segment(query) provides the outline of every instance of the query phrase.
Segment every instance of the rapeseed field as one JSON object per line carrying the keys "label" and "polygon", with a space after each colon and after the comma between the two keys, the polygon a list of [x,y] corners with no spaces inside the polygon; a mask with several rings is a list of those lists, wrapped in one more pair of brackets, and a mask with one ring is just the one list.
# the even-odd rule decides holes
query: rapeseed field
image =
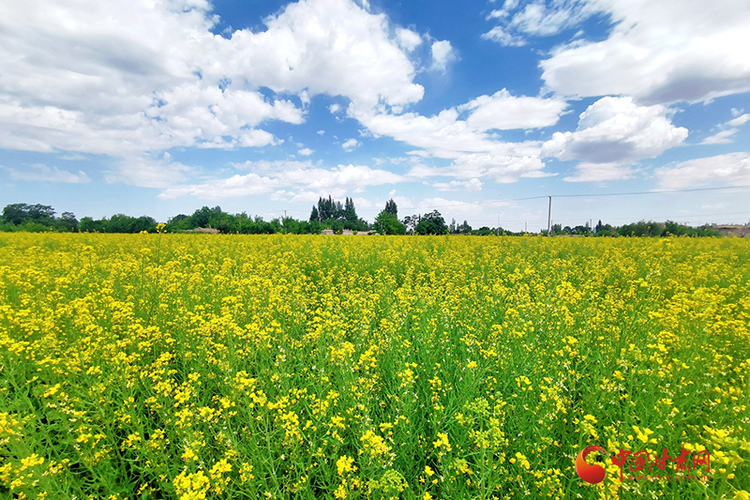
{"label": "rapeseed field", "polygon": [[[733,239],[662,239],[266,236],[41,234],[0,234],[0,497],[40,499],[223,498],[451,499],[572,498],[750,498],[750,241]],[[588,463],[606,463],[606,479],[595,485],[581,480],[574,467],[575,455],[592,444],[607,450],[589,456]],[[628,479],[627,474],[684,474],[681,479]]]}

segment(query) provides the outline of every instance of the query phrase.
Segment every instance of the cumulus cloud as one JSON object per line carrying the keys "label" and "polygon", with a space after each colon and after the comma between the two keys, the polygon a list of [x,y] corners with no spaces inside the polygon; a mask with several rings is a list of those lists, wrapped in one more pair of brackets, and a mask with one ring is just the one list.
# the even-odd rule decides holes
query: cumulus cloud
{"label": "cumulus cloud", "polygon": [[624,164],[647,158],[656,157],[666,150],[682,143],[688,135],[687,129],[674,126],[669,119],[669,110],[662,105],[646,106],[639,106],[629,97],[605,97],[592,104],[580,116],[578,127],[575,132],[555,132],[551,140],[544,143],[542,150],[543,156],[554,156],[562,160],[577,160],[591,164]]}
{"label": "cumulus cloud", "polygon": [[441,212],[448,212],[469,218],[478,216],[483,212],[484,206],[478,202],[467,202],[455,200],[451,200],[440,197],[428,198],[416,203],[414,207],[418,213],[429,213],[436,209]]}
{"label": "cumulus cloud", "polygon": [[[303,0],[290,4],[265,20],[265,31],[238,30],[226,38],[211,33],[215,20],[209,3],[201,0],[158,0],[153,2],[103,3],[92,0],[58,0],[51,2],[31,0],[22,4],[5,1],[0,7],[0,60],[4,61],[0,82],[0,147],[41,152],[69,151],[111,155],[116,158],[153,157],[174,146],[227,149],[269,146],[283,142],[262,128],[269,121],[302,124],[311,98],[318,94],[339,95],[364,106],[387,105],[402,106],[422,99],[423,88],[412,80],[417,71],[403,47],[415,46],[417,33],[402,29],[397,37],[385,15],[375,15],[351,0]],[[299,95],[301,109],[290,99],[260,94],[260,88],[276,91],[276,96]],[[112,180],[126,177],[119,171],[109,176]],[[137,170],[130,178],[143,178],[145,173]],[[162,181],[147,183],[161,186]]]}
{"label": "cumulus cloud", "polygon": [[147,155],[133,156],[118,160],[114,168],[106,173],[105,180],[109,183],[122,183],[138,187],[153,188],[164,188],[184,182],[191,178],[201,174],[201,169],[185,165],[179,162],[175,162],[168,153],[164,153],[161,157],[155,158]]}
{"label": "cumulus cloud", "polygon": [[542,61],[543,78],[550,89],[568,96],[629,95],[646,104],[707,101],[720,96],[750,91],[750,60],[747,56],[746,47],[750,46],[750,3],[733,0],[716,0],[707,11],[705,3],[699,0],[667,0],[656,2],[648,0],[613,0],[599,1],[589,0],[589,4],[597,7],[610,16],[615,25],[607,40],[592,42],[576,40],[555,50],[549,59]]}
{"label": "cumulus cloud", "polygon": [[484,152],[464,154],[455,159],[447,169],[451,176],[466,178],[478,177],[476,178],[488,177],[499,183],[511,183],[516,182],[521,178],[532,178],[546,176],[550,174],[543,172],[544,164],[540,158],[541,154],[541,145],[537,142],[526,142],[524,143],[498,143],[488,150]]}
{"label": "cumulus cloud", "polygon": [[634,172],[631,167],[616,163],[599,163],[595,164],[589,163],[581,163],[576,166],[576,171],[574,175],[564,177],[562,181],[571,182],[602,182],[622,180],[626,180],[632,178]]}
{"label": "cumulus cloud", "polygon": [[357,139],[351,138],[342,143],[342,147],[345,151],[350,152],[354,150],[356,148],[361,144]]}
{"label": "cumulus cloud", "polygon": [[397,39],[399,46],[404,50],[408,52],[414,51],[418,46],[422,44],[422,38],[420,34],[408,29],[398,28],[396,31]]}
{"label": "cumulus cloud", "polygon": [[412,81],[416,69],[396,41],[390,38],[390,27],[385,15],[374,15],[349,0],[302,0],[286,6],[279,15],[266,20],[267,30],[259,33],[244,30],[234,32],[226,50],[235,54],[229,58],[230,66],[222,68],[226,71],[231,68],[236,75],[252,75],[264,85],[278,92],[300,92],[305,89],[312,95],[320,94],[341,95],[364,105],[373,106],[381,100],[390,105],[403,105],[421,100],[424,88]]}
{"label": "cumulus cloud", "polygon": [[421,149],[411,153],[425,157],[429,156],[453,160],[449,168],[434,168],[421,165],[412,169],[409,175],[413,177],[426,177],[435,175],[454,176],[461,178],[481,178],[487,176],[498,182],[515,182],[522,177],[538,177],[549,175],[543,172],[544,165],[540,158],[541,144],[537,142],[506,143],[489,134],[488,130],[504,130],[541,128],[554,125],[567,108],[567,104],[560,99],[510,95],[509,91],[504,89],[491,96],[485,95],[457,107],[444,110],[430,117],[414,113],[392,114],[369,109],[364,111],[350,105],[349,113],[369,129],[375,136],[387,136]]}
{"label": "cumulus cloud", "polygon": [[433,183],[432,186],[436,188],[440,191],[455,191],[459,190],[472,191],[481,191],[483,184],[478,178],[473,178],[468,181],[452,181],[445,183]]}
{"label": "cumulus cloud", "polygon": [[5,170],[13,180],[36,182],[71,183],[79,184],[90,182],[90,179],[86,173],[80,170],[77,172],[72,172],[60,169],[54,166],[51,167],[44,164],[26,164],[21,168],[17,168],[0,166],[0,169]]}
{"label": "cumulus cloud", "polygon": [[456,53],[449,41],[442,40],[440,41],[434,41],[431,46],[432,61],[432,69],[437,71],[444,72],[446,71],[448,65],[456,59]]}
{"label": "cumulus cloud", "polygon": [[460,107],[459,110],[468,110],[472,112],[465,122],[474,129],[483,131],[492,129],[503,130],[541,128],[551,126],[557,123],[561,115],[568,106],[566,102],[557,98],[543,98],[524,96],[513,96],[507,89],[503,89],[490,96],[484,95],[477,98]]}
{"label": "cumulus cloud", "polygon": [[680,189],[698,187],[704,187],[708,185],[745,186],[750,185],[750,153],[744,152],[736,152],[717,156],[694,159],[655,169],[655,174],[659,187],[665,189]]}
{"label": "cumulus cloud", "polygon": [[486,151],[494,145],[483,133],[478,133],[464,121],[459,119],[459,112],[455,109],[449,109],[441,112],[437,115],[428,117],[415,113],[405,113],[397,115],[385,113],[380,113],[370,110],[355,113],[356,118],[376,136],[388,136],[413,146],[425,149],[436,156],[443,157],[455,157],[457,152]]}
{"label": "cumulus cloud", "polygon": [[402,176],[383,170],[360,165],[339,165],[331,169],[319,167],[310,162],[247,162],[237,166],[252,172],[234,175],[228,178],[211,179],[199,184],[187,184],[169,187],[158,196],[164,199],[170,199],[188,195],[203,199],[216,199],[265,194],[278,191],[276,197],[283,196],[297,200],[301,192],[315,193],[315,197],[330,194],[339,196],[347,192],[358,192],[367,187],[397,183],[405,180]]}

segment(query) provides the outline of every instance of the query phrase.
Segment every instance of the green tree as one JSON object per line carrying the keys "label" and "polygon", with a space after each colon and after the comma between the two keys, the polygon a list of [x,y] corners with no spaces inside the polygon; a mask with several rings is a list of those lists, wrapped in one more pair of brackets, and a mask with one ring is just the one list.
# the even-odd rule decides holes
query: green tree
{"label": "green tree", "polygon": [[398,218],[393,214],[383,209],[376,218],[374,226],[378,234],[395,235],[402,235],[406,234],[406,226],[398,221]]}
{"label": "green tree", "polygon": [[346,221],[351,222],[357,222],[358,218],[354,204],[352,198],[346,197],[344,209],[344,217]]}
{"label": "green tree", "polygon": [[448,226],[439,211],[435,210],[434,211],[421,217],[421,219],[415,228],[415,233],[422,235],[441,235],[448,234],[449,230]]}
{"label": "green tree", "polygon": [[24,203],[6,205],[3,210],[2,218],[5,222],[9,222],[18,225],[28,222],[33,222],[46,225],[52,225],[55,220],[55,211],[52,206],[38,204],[32,205]]}
{"label": "green tree", "polygon": [[191,216],[190,228],[205,227],[210,227],[215,228],[215,224],[219,221],[223,213],[222,209],[218,206],[211,208],[204,206],[202,208],[195,211]]}
{"label": "green tree", "polygon": [[393,199],[390,199],[385,205],[385,211],[395,216],[396,217],[398,217],[398,211],[396,203]]}
{"label": "green tree", "polygon": [[106,231],[105,224],[104,225],[105,220],[96,220],[91,217],[86,217],[82,218],[79,223],[79,232],[96,232],[101,233]]}
{"label": "green tree", "polygon": [[421,215],[415,214],[416,215],[406,216],[402,222],[405,226],[408,233],[414,233],[416,228],[421,219]]}
{"label": "green tree", "polygon": [[63,212],[56,222],[56,225],[59,230],[73,232],[78,230],[78,221],[75,215],[71,212]]}

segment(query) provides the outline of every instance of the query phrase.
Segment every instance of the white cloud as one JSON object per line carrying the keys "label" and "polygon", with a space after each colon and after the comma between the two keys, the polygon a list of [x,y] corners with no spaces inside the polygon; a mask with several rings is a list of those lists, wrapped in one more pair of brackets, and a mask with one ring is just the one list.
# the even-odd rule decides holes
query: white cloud
{"label": "white cloud", "polygon": [[86,173],[80,170],[76,173],[60,169],[54,166],[52,167],[42,164],[28,164],[21,168],[16,168],[0,166],[0,169],[7,171],[13,180],[36,182],[71,183],[89,183],[90,179]]}
{"label": "white cloud", "polygon": [[527,42],[522,37],[513,35],[509,33],[503,28],[497,25],[488,32],[483,34],[482,38],[493,41],[505,46],[516,47],[524,46]]}
{"label": "white cloud", "polygon": [[298,151],[298,154],[302,156],[309,156],[313,154],[314,152],[312,149],[308,148],[303,148]]}
{"label": "white cloud", "polygon": [[[437,168],[420,165],[414,166],[408,175],[412,178],[426,178],[432,176],[454,176],[460,179],[489,177],[501,183],[515,182],[522,177],[539,177],[550,175],[542,171],[544,165],[540,158],[541,144],[536,142],[504,143],[486,132],[491,129],[524,129],[550,126],[556,123],[567,106],[565,102],[554,98],[516,97],[504,89],[491,96],[482,96],[456,108],[447,109],[434,116],[428,117],[415,113],[392,114],[368,110],[363,111],[353,106],[349,107],[349,114],[357,119],[376,136],[388,136],[421,149],[409,153],[416,156],[446,158],[454,161],[449,167]],[[459,117],[464,113],[468,115],[464,121]]]}
{"label": "white cloud", "polygon": [[385,135],[414,146],[426,149],[435,156],[451,158],[456,156],[460,152],[479,152],[491,149],[494,143],[483,133],[479,133],[468,126],[466,122],[458,119],[458,112],[454,109],[447,109],[432,117],[427,117],[414,113],[406,113],[398,115],[371,112],[357,113],[356,118],[377,136]]}
{"label": "white cloud", "polygon": [[573,132],[555,132],[551,140],[544,143],[542,150],[543,156],[554,156],[563,160],[578,160],[592,164],[621,164],[658,156],[667,149],[680,145],[688,135],[687,129],[674,126],[668,118],[669,110],[662,105],[646,106],[639,106],[629,97],[604,97],[590,106],[581,114],[577,130]]}
{"label": "white cloud", "polygon": [[727,125],[734,127],[738,127],[743,125],[749,121],[750,121],[750,114],[742,114],[733,119],[728,122],[727,121]]}
{"label": "white cloud", "polygon": [[448,213],[457,214],[463,217],[474,217],[480,215],[484,209],[483,205],[478,202],[467,202],[447,199],[440,197],[434,197],[425,199],[417,203],[415,207],[418,213],[425,214],[437,210],[442,214]]}
{"label": "white cloud", "polygon": [[165,188],[182,183],[195,176],[200,174],[200,169],[175,162],[168,153],[164,153],[161,158],[153,158],[145,155],[128,157],[118,161],[114,170],[107,172],[105,178],[107,183],[123,183],[134,186],[150,188]]}
{"label": "white cloud", "polygon": [[473,191],[481,191],[483,186],[482,182],[478,178],[473,178],[468,181],[452,181],[445,183],[433,183],[432,186],[436,188],[440,191],[454,191],[458,190]]}
{"label": "white cloud", "polygon": [[727,129],[719,132],[703,140],[701,144],[706,145],[724,144],[728,144],[733,142],[732,138],[738,131],[738,129]]}
{"label": "white cloud", "polygon": [[360,142],[356,139],[352,138],[350,139],[345,141],[342,145],[342,147],[345,151],[350,152],[352,151],[360,145]]}
{"label": "white cloud", "polygon": [[533,142],[524,143],[495,143],[489,150],[476,153],[469,153],[457,154],[451,164],[445,167],[433,167],[419,163],[413,166],[407,174],[408,178],[420,180],[432,177],[452,177],[457,179],[490,178],[499,183],[515,183],[521,178],[534,178],[554,175],[543,172],[544,165],[540,158],[541,143]]}
{"label": "white cloud", "polygon": [[400,28],[396,30],[397,39],[400,47],[404,50],[408,52],[413,52],[418,46],[422,44],[422,37],[417,33],[408,29]]}
{"label": "white cloud", "polygon": [[245,30],[234,32],[228,50],[235,52],[228,66],[236,75],[254,75],[258,82],[276,91],[295,92],[307,90],[311,96],[318,94],[341,95],[366,106],[375,106],[381,99],[389,105],[403,105],[421,100],[424,88],[412,81],[416,71],[409,59],[396,42],[389,37],[390,27],[385,15],[373,15],[349,0],[302,0],[288,5],[276,16],[266,20],[267,30],[258,34]]}
{"label": "white cloud", "polygon": [[715,0],[707,10],[705,2],[698,0],[665,0],[657,2],[649,0],[617,0],[595,1],[591,0],[591,4],[601,8],[617,23],[607,40],[595,42],[575,41],[554,51],[549,59],[542,61],[543,78],[550,89],[568,96],[629,95],[644,103],[670,103],[680,101],[705,101],[721,96],[750,91],[750,62],[746,49],[750,44],[750,3],[736,0]]}
{"label": "white cloud", "polygon": [[455,159],[451,165],[446,169],[453,176],[465,178],[477,178],[488,177],[499,183],[515,183],[521,178],[532,178],[550,175],[543,172],[544,165],[540,158],[541,146],[536,142],[527,142],[525,143],[499,143],[485,152],[464,154]]}
{"label": "white cloud", "polygon": [[576,166],[576,171],[575,175],[563,177],[563,181],[570,182],[604,182],[630,179],[634,173],[630,167],[615,163],[598,163],[594,164],[590,163],[581,163]]}
{"label": "white cloud", "polygon": [[554,125],[567,107],[567,102],[557,98],[543,98],[523,96],[518,97],[512,96],[507,89],[503,89],[490,96],[484,95],[477,98],[460,107],[459,110],[472,110],[466,121],[470,127],[482,131],[494,129],[503,130],[540,128]]}
{"label": "white cloud", "polygon": [[351,191],[358,192],[367,187],[401,182],[405,178],[391,172],[359,165],[342,165],[329,169],[314,166],[311,162],[247,162],[236,167],[253,171],[245,174],[238,174],[224,179],[212,179],[200,184],[187,184],[170,187],[162,192],[158,197],[168,199],[189,195],[204,199],[216,199],[265,194],[277,191],[277,197],[282,196],[298,201],[304,201],[310,196],[299,198],[300,193],[314,193],[316,197],[326,195],[340,196]]}
{"label": "white cloud", "polygon": [[486,39],[492,40],[506,46],[521,46],[526,44],[525,36],[548,36],[555,35],[566,29],[576,26],[598,11],[597,2],[581,0],[558,0],[547,3],[543,0],[536,0],[525,4],[521,9],[517,10],[518,2],[505,2],[502,9],[493,10],[488,16],[488,20],[497,20],[498,24],[482,36]]}
{"label": "white cloud", "polygon": [[[413,33],[400,32],[399,38],[384,15],[374,15],[350,0],[303,0],[290,4],[265,20],[265,31],[235,30],[229,39],[210,33],[215,20],[209,2],[194,0],[114,3],[91,0],[26,1],[0,3],[0,60],[4,61],[0,84],[0,148],[48,152],[62,151],[104,154],[123,159],[154,156],[172,147],[231,148],[269,146],[283,142],[262,128],[268,120],[302,124],[310,100],[317,94],[339,95],[367,108],[379,104],[402,106],[421,100],[424,88],[412,81],[417,71],[401,45],[415,42]],[[299,96],[302,110],[289,99],[261,96],[260,87]],[[144,171],[122,176],[119,171],[108,178],[144,178]]]}
{"label": "white cloud", "polygon": [[655,169],[655,173],[660,189],[680,189],[698,187],[704,187],[708,185],[719,186],[745,186],[750,185],[750,153],[744,152],[739,152],[716,156],[694,159]]}
{"label": "white cloud", "polygon": [[447,68],[447,65],[454,61],[457,57],[455,51],[449,41],[442,40],[440,41],[434,41],[431,46],[431,50],[433,62],[432,63],[432,69],[441,72],[445,72]]}

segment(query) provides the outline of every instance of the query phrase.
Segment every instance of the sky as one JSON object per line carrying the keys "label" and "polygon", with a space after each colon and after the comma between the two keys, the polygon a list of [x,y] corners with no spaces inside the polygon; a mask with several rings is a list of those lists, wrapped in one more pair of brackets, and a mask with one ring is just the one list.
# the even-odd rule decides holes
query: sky
{"label": "sky", "polygon": [[446,220],[514,230],[546,228],[551,195],[551,222],[573,226],[600,221],[616,225],[642,220],[672,220],[690,224],[750,222],[750,3],[746,0],[427,0],[303,0],[289,3],[265,0],[29,0],[0,3],[0,204],[41,203],[79,216],[150,215],[160,221],[207,206],[269,219],[285,215],[306,220],[319,197],[352,198],[360,216],[371,222],[391,197],[397,202],[400,217],[439,210]]}

